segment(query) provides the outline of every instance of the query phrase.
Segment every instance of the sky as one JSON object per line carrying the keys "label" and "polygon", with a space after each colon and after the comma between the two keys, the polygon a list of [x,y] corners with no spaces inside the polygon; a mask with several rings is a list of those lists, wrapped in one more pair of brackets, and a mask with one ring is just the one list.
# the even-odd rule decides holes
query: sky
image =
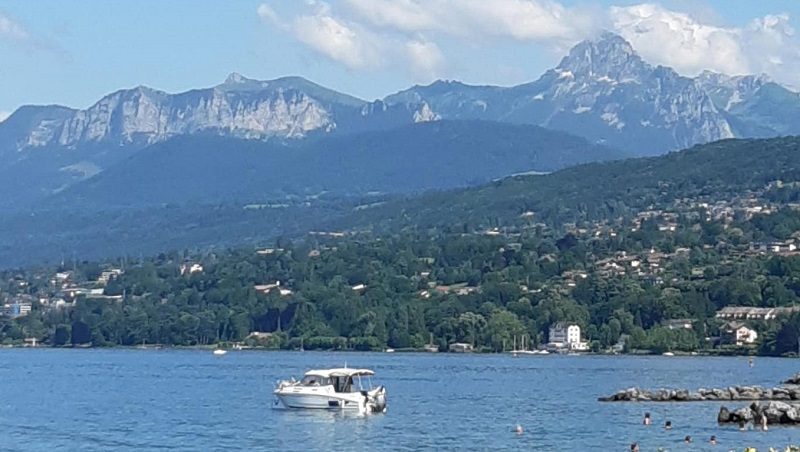
{"label": "sky", "polygon": [[262,80],[297,74],[328,87],[369,100],[380,98],[415,84],[426,84],[438,79],[453,79],[475,84],[513,85],[535,80],[548,68],[554,67],[571,46],[606,29],[620,34],[649,62],[671,66],[684,75],[695,75],[705,69],[731,74],[764,73],[789,87],[800,87],[800,0],[665,0],[648,2],[619,0],[114,0],[1,0],[0,13],[0,120],[24,104],[56,104],[85,109],[103,96],[119,89],[143,85],[173,93],[220,84],[231,71]]}

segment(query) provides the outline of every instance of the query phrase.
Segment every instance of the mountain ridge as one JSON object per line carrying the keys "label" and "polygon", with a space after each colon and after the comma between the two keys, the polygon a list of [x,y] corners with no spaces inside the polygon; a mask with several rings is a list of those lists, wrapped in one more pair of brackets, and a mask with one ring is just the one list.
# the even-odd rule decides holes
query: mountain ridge
{"label": "mountain ridge", "polygon": [[94,207],[157,205],[186,202],[262,202],[323,193],[333,196],[359,196],[367,193],[406,194],[474,185],[515,173],[531,171],[552,171],[583,162],[626,158],[627,153],[590,143],[579,137],[534,126],[475,121],[443,120],[406,125],[397,129],[331,137],[325,140],[296,143],[289,149],[284,144],[212,136],[180,137],[145,148],[122,162],[69,187],[43,204],[85,203]]}
{"label": "mountain ridge", "polygon": [[[142,86],[113,92],[83,111],[62,107],[50,117],[10,131],[15,121],[0,123],[0,152],[55,145],[73,147],[91,142],[127,145],[141,141],[149,145],[179,135],[211,132],[250,139],[301,139],[321,134],[346,133],[391,128],[418,121],[442,119],[475,119],[525,123],[568,131],[593,141],[649,155],[725,138],[773,136],[800,132],[799,122],[786,115],[800,113],[800,95],[761,76],[729,76],[707,72],[688,78],[665,66],[652,66],[641,58],[628,41],[608,31],[579,43],[554,67],[532,82],[506,87],[438,80],[426,86],[417,85],[371,102],[324,87],[297,75],[262,81],[248,78],[234,72],[216,86],[172,94]],[[770,114],[775,104],[782,106],[779,114]],[[8,118],[17,117],[20,108]],[[71,118],[62,118],[70,110]]]}

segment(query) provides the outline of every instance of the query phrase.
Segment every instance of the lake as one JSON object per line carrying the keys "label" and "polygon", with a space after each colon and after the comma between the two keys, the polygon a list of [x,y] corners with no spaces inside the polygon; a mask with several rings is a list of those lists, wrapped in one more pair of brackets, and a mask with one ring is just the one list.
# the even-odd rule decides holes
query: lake
{"label": "lake", "polygon": [[[630,386],[691,388],[745,384],[773,385],[800,370],[800,360],[757,358],[753,369],[748,366],[746,358],[594,356],[534,356],[374,353],[275,352],[238,351],[217,358],[208,351],[191,350],[41,349],[1,349],[0,358],[0,450],[20,451],[165,450],[269,450],[292,451],[321,450],[460,450],[627,451],[632,441],[639,441],[642,450],[742,450],[744,446],[781,446],[800,442],[800,429],[774,427],[768,432],[738,431],[736,427],[715,424],[720,403],[664,404],[597,403],[596,398]],[[386,414],[363,417],[335,412],[300,412],[272,409],[272,389],[277,379],[300,376],[308,368],[345,366],[375,369],[378,382],[388,387],[389,408]],[[645,410],[651,412],[655,424],[647,428],[640,423]],[[685,435],[692,435],[698,443],[687,447],[681,442]],[[668,433],[661,428],[665,419],[671,420],[675,428]],[[511,430],[519,422],[526,432],[518,437]],[[720,443],[713,449],[706,442],[713,433]],[[729,404],[729,408],[743,406],[746,402]]]}

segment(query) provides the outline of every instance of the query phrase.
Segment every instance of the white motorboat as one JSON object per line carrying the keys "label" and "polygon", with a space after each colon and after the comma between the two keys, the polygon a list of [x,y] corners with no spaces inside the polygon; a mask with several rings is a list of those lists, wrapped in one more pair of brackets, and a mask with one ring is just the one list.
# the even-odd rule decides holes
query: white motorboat
{"label": "white motorboat", "polygon": [[217,356],[221,356],[226,354],[227,352],[226,350],[220,349],[216,349],[213,351],[213,355]]}
{"label": "white motorboat", "polygon": [[274,391],[276,398],[275,403],[289,409],[326,409],[355,410],[362,414],[373,413],[381,413],[386,411],[386,389],[382,386],[372,387],[371,377],[375,374],[371,369],[361,369],[338,368],[334,369],[312,370],[306,372],[301,381],[289,380],[280,381]]}

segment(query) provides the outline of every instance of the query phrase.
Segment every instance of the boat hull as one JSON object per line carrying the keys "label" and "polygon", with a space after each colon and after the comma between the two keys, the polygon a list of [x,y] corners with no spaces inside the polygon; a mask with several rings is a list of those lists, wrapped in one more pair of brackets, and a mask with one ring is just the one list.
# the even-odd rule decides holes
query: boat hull
{"label": "boat hull", "polygon": [[293,394],[281,394],[276,396],[285,408],[294,409],[324,409],[341,408],[337,400],[321,395]]}
{"label": "boat hull", "polygon": [[384,387],[365,393],[358,392],[344,393],[339,393],[331,391],[326,388],[312,388],[310,391],[306,388],[294,386],[281,388],[275,390],[276,403],[288,409],[317,409],[340,410],[352,410],[360,412],[384,412],[386,407],[386,396]]}

